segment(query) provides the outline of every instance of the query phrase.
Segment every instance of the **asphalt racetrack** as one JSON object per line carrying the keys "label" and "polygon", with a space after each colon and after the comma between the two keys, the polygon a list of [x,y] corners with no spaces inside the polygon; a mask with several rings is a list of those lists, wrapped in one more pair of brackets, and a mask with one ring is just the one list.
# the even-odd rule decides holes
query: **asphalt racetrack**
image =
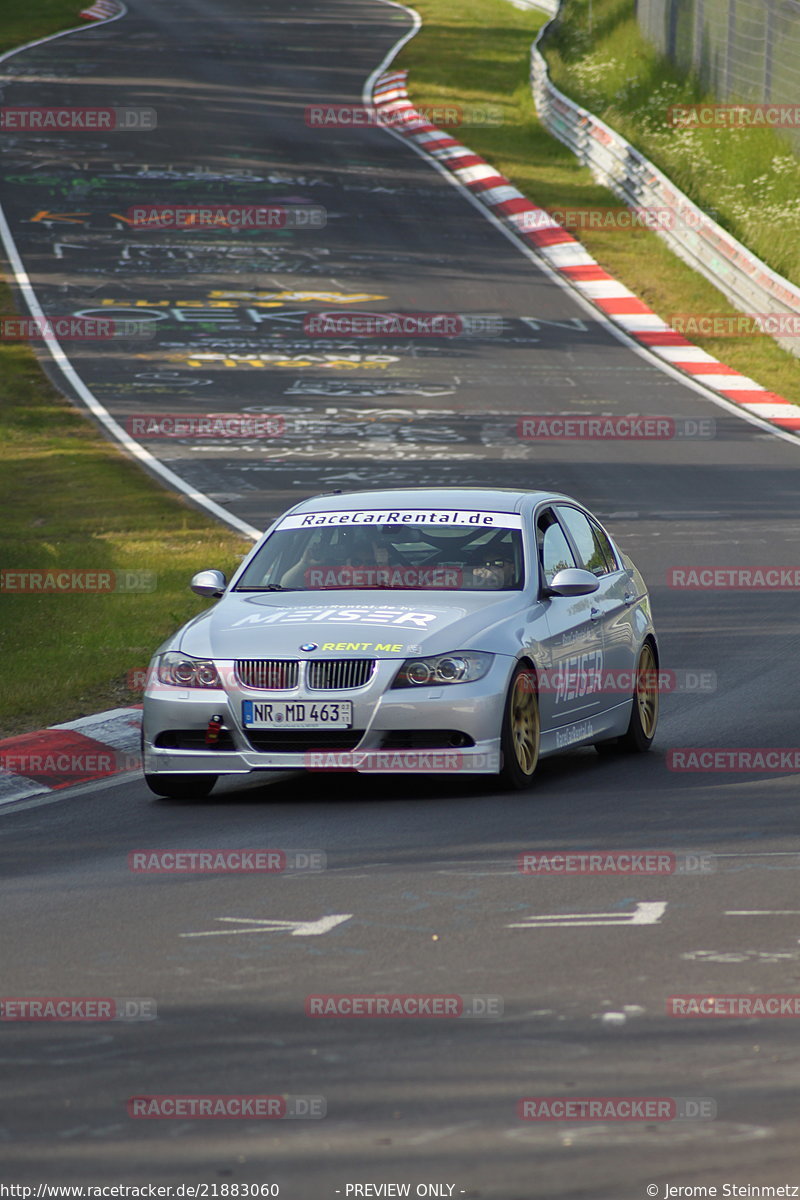
{"label": "asphalt racetrack", "polygon": [[[799,445],[709,399],[615,337],[597,313],[558,285],[423,159],[382,129],[314,127],[303,118],[308,105],[360,103],[364,81],[412,22],[403,10],[376,2],[136,0],[125,18],[32,48],[5,62],[3,104],[153,107],[155,130],[5,134],[0,197],[23,264],[46,314],[138,319],[152,336],[63,343],[78,377],[120,426],[219,413],[280,418],[275,437],[145,437],[154,458],[247,525],[259,530],[297,498],[340,487],[469,484],[558,489],[593,508],[642,569],[651,591],[663,665],[676,673],[651,755],[616,761],[582,749],[545,761],[530,795],[501,794],[484,781],[279,776],[267,782],[223,783],[202,803],[155,802],[138,776],[66,791],[0,809],[3,995],[152,998],[157,1020],[106,1023],[4,1022],[0,1052],[6,1110],[0,1120],[2,1174],[10,1183],[276,1185],[286,1200],[356,1195],[354,1184],[410,1184],[410,1193],[501,1200],[635,1200],[680,1186],[799,1185],[797,1018],[675,1019],[667,998],[685,994],[796,993],[800,979],[797,782],[795,771],[676,772],[666,759],[675,748],[796,748],[798,612],[792,589],[692,590],[670,586],[670,571],[683,567],[796,567]],[[129,869],[128,854],[153,847],[232,848],[269,846],[324,853],[328,870],[283,874],[142,874]],[[450,1019],[309,1018],[305,998],[324,993],[502,996],[503,1015]],[[324,1097],[320,1119],[132,1120],[129,1098],[168,1094]],[[519,416],[570,412],[702,420],[710,437],[528,442],[517,435]],[[274,229],[143,228],[130,225],[131,208],[213,203],[323,208],[325,225]],[[687,851],[712,865],[691,874],[528,876],[517,871],[517,855],[529,851]],[[366,310],[489,316],[453,338],[308,336],[310,315]],[[518,1102],[529,1097],[661,1097],[705,1102],[681,1120],[520,1120]]]}

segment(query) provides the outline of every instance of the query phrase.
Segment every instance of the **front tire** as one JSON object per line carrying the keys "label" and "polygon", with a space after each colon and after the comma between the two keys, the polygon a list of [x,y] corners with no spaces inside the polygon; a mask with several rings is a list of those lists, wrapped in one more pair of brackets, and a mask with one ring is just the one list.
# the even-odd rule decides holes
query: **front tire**
{"label": "front tire", "polygon": [[524,790],[532,785],[539,758],[541,731],[536,678],[532,668],[518,664],[511,681],[506,698],[501,733],[501,748],[502,766],[500,774],[501,783],[507,788],[515,790]]}
{"label": "front tire", "polygon": [[145,781],[149,789],[156,795],[163,798],[176,799],[202,799],[209,795],[218,779],[218,775],[205,775],[149,774],[145,773]]}
{"label": "front tire", "polygon": [[633,704],[628,729],[620,738],[596,744],[595,749],[602,755],[618,753],[644,753],[649,751],[655,736],[659,713],[659,695],[658,672],[655,649],[651,641],[646,641],[641,648],[636,668],[636,684],[633,696]]}

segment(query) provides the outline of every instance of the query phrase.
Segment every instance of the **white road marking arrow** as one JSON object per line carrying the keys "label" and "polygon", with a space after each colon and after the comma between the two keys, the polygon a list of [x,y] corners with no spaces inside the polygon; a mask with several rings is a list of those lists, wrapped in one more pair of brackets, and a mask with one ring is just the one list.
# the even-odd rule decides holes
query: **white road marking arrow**
{"label": "white road marking arrow", "polygon": [[55,257],[61,259],[64,257],[63,252],[63,248],[73,248],[83,250],[87,250],[91,248],[87,245],[76,244],[65,242],[54,242],[53,247]]}
{"label": "white road marking arrow", "polygon": [[215,919],[222,922],[228,922],[248,926],[247,928],[181,933],[180,937],[197,937],[235,935],[258,933],[287,932],[294,936],[319,936],[352,918],[352,914],[337,914],[323,917],[315,921],[291,921],[267,919],[220,917]]}
{"label": "white road marking arrow", "polygon": [[667,907],[667,902],[639,902],[632,912],[568,914],[532,915],[521,922],[509,924],[507,928],[525,928],[595,926],[651,925],[659,922]]}

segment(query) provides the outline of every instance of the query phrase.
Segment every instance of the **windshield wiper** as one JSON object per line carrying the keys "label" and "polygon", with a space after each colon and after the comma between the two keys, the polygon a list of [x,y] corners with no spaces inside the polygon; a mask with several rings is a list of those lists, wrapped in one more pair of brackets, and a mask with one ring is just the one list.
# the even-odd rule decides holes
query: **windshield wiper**
{"label": "windshield wiper", "polygon": [[233,590],[239,592],[284,592],[302,590],[307,590],[297,588],[285,587],[279,584],[271,584],[267,585],[260,585],[244,587],[238,587]]}

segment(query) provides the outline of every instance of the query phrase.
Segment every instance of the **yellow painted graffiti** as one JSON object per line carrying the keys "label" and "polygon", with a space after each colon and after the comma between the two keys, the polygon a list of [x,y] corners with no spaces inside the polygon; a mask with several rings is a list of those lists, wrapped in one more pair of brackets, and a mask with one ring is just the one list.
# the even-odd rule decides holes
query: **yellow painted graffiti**
{"label": "yellow painted graffiti", "polygon": [[367,354],[358,361],[332,356],[325,359],[302,356],[295,358],[282,358],[278,355],[262,354],[197,354],[184,356],[173,354],[169,356],[170,362],[180,362],[188,367],[258,367],[289,367],[295,371],[301,371],[308,367],[320,367],[328,371],[385,371],[390,362],[400,361],[390,354]]}
{"label": "yellow painted graffiti", "polygon": [[362,293],[356,293],[305,291],[284,291],[278,292],[213,290],[208,293],[209,298],[218,299],[254,300],[263,302],[284,303],[314,302],[348,304],[387,299],[385,295]]}
{"label": "yellow painted graffiti", "polygon": [[209,308],[234,309],[241,306],[242,301],[246,301],[249,307],[258,308],[282,307],[288,304],[306,302],[343,305],[388,299],[384,295],[364,293],[347,294],[339,292],[246,292],[211,290],[207,299],[150,300],[123,298],[102,298],[95,302],[97,306],[135,308]]}
{"label": "yellow painted graffiti", "polygon": [[317,368],[337,370],[376,369],[385,369],[390,364],[399,361],[399,357],[387,355],[356,355],[348,356],[326,355],[302,355],[291,357],[267,353],[242,355],[219,353],[201,353],[192,355],[169,355],[167,360],[191,367],[255,368],[260,369],[271,367],[296,369]]}

